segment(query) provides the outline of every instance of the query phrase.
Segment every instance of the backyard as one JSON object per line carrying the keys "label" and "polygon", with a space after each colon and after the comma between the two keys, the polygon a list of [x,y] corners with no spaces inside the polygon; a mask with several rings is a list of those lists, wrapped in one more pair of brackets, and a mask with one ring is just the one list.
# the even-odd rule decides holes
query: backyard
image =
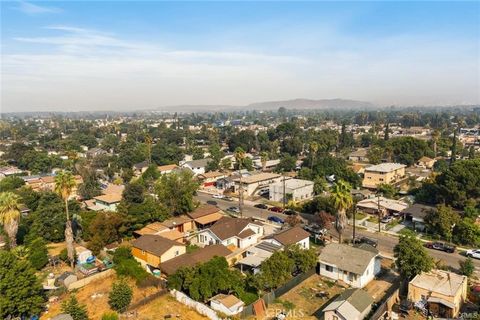
{"label": "backyard", "polygon": [[[199,314],[195,311],[178,302],[168,294],[165,294],[132,311],[137,313],[135,319],[163,319],[164,316],[171,315],[175,317],[179,315],[178,319],[190,319],[194,320],[207,319]],[[108,303],[108,295],[111,289],[112,284],[116,277],[112,276],[91,283],[75,292],[76,296],[79,302],[86,305],[90,319],[100,319],[104,313],[110,311]],[[61,303],[67,299],[73,293],[66,293],[57,300],[48,302],[48,311],[41,316],[41,319],[49,319],[57,314],[61,313]],[[132,305],[142,300],[146,297],[158,291],[156,287],[138,288],[133,280],[128,282],[134,290],[133,294]]]}
{"label": "backyard", "polygon": [[267,314],[270,318],[282,311],[287,312],[287,318],[294,319],[317,319],[317,317],[313,314],[330,300],[343,291],[344,287],[338,285],[333,282],[321,277],[317,274],[315,274],[276,300],[268,306]]}

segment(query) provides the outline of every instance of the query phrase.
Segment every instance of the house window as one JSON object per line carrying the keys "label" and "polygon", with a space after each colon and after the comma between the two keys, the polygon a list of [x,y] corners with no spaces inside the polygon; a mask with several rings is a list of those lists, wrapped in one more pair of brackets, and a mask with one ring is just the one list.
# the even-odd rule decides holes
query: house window
{"label": "house window", "polygon": [[325,265],[325,267],[326,271],[331,272],[333,272],[333,267],[329,265]]}
{"label": "house window", "polygon": [[179,255],[179,251],[177,249],[175,252],[175,256],[178,256]]}

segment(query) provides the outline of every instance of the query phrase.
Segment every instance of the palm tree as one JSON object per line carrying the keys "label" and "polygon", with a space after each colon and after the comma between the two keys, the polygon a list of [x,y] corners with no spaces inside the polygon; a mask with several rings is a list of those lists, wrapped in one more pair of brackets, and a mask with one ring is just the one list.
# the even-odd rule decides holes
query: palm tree
{"label": "palm tree", "polygon": [[4,192],[0,194],[0,224],[2,224],[9,238],[9,244],[11,249],[15,248],[16,244],[16,234],[17,234],[20,216],[20,197],[12,192]]}
{"label": "palm tree", "polygon": [[68,201],[71,194],[76,185],[75,179],[72,173],[68,171],[60,171],[55,178],[55,192],[61,196],[65,203],[66,220],[65,235],[66,240],[68,257],[70,261],[73,270],[74,264],[74,256],[73,237],[72,224],[70,218],[68,206]]}
{"label": "palm tree", "polygon": [[234,156],[237,163],[240,177],[239,178],[239,205],[240,215],[243,216],[243,210],[242,212],[243,202],[243,194],[242,175],[242,171],[241,173],[243,163],[246,156],[245,152],[241,147],[237,147],[234,153]]}
{"label": "palm tree", "polygon": [[266,164],[268,160],[268,153],[266,152],[262,152],[261,151],[260,156],[262,167],[262,171],[265,171],[266,168]]}
{"label": "palm tree", "polygon": [[431,139],[433,143],[434,158],[435,157],[437,157],[437,146],[438,140],[440,136],[440,131],[435,129],[431,134]]}
{"label": "palm tree", "polygon": [[314,160],[319,148],[319,146],[317,142],[313,142],[310,144],[311,160],[311,164],[310,169],[313,170],[313,168]]}
{"label": "palm tree", "polygon": [[346,181],[339,180],[333,187],[331,193],[335,208],[336,208],[337,212],[336,216],[335,227],[339,235],[339,243],[342,243],[342,234],[346,224],[347,219],[346,216],[346,212],[353,204],[353,199],[351,193],[351,187]]}

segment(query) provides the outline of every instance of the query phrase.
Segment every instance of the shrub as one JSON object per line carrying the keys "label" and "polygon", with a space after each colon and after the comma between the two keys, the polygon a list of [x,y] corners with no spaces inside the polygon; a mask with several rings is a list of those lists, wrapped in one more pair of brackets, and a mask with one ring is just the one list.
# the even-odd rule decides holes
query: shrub
{"label": "shrub", "polygon": [[116,311],[121,312],[125,312],[128,307],[132,299],[133,292],[129,285],[123,280],[113,283],[111,292],[109,294],[109,298],[108,302],[111,308]]}
{"label": "shrub", "polygon": [[69,299],[63,302],[61,308],[62,312],[63,312],[72,316],[73,320],[89,320],[87,311],[86,306],[79,303],[75,295],[71,295]]}
{"label": "shrub", "polygon": [[108,312],[103,314],[101,320],[118,320],[119,318],[118,314],[115,312]]}
{"label": "shrub", "polygon": [[42,269],[48,262],[48,252],[47,247],[45,242],[42,238],[38,238],[34,240],[28,245],[28,246],[30,254],[29,255],[28,259],[33,267],[38,270]]}

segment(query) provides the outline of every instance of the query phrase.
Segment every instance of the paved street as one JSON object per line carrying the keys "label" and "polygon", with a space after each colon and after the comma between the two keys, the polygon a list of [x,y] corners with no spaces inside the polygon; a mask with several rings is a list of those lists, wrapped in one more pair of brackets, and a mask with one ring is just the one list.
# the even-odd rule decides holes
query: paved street
{"label": "paved street", "polygon": [[[373,232],[357,228],[356,232],[358,236],[364,236],[378,240],[378,248],[383,255],[393,257],[393,248],[398,242],[398,238],[394,236],[383,233]],[[246,217],[259,217],[265,219],[273,215],[285,219],[287,216],[283,214],[260,209],[253,207],[253,203],[249,201],[245,201],[243,208],[243,215]],[[451,254],[435,250],[427,249],[432,257],[438,260],[442,260],[444,264],[457,268],[459,266],[458,262],[466,258],[458,253]],[[210,201],[215,201],[218,207],[224,210],[232,206],[238,206],[238,199],[234,198],[234,201],[227,201],[220,199],[213,199],[212,195],[199,192],[196,198],[203,203]],[[353,230],[351,226],[347,226],[344,234],[344,238],[351,238]],[[477,272],[480,272],[480,260],[474,260]],[[337,234],[334,230],[329,233],[335,238],[337,238]],[[302,214],[302,217],[308,220],[311,216],[307,214]]]}

